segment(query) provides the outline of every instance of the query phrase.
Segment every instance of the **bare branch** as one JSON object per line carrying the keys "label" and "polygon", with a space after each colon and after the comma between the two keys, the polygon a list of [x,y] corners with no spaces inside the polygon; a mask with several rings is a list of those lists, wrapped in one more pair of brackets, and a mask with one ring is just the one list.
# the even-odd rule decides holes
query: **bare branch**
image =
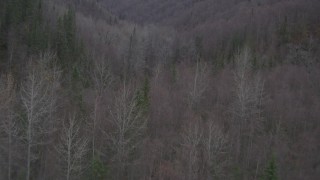
{"label": "bare branch", "polygon": [[60,160],[64,174],[67,180],[69,180],[80,176],[85,166],[83,163],[85,157],[88,151],[88,140],[80,136],[80,128],[76,120],[75,113],[68,118],[68,121],[66,125],[64,122],[60,138],[60,143],[56,148],[60,158]]}

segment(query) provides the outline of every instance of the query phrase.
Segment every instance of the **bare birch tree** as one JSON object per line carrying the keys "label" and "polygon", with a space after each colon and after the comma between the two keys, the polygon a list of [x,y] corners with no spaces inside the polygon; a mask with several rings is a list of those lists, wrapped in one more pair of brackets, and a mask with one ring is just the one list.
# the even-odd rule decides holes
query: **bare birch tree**
{"label": "bare birch tree", "polygon": [[82,172],[85,167],[83,163],[88,150],[88,140],[84,138],[81,137],[80,132],[80,127],[77,121],[75,114],[72,114],[68,119],[68,121],[66,125],[64,122],[63,127],[60,136],[60,143],[56,148],[57,151],[59,155],[60,160],[64,174],[66,180],[78,179]]}
{"label": "bare birch tree", "polygon": [[21,138],[24,140],[26,146],[27,152],[27,168],[26,179],[28,180],[31,178],[32,162],[38,159],[38,155],[37,151],[33,151],[37,146],[46,144],[47,136],[52,133],[54,129],[53,122],[51,117],[53,112],[55,111],[56,95],[55,93],[60,75],[59,71],[54,68],[49,70],[49,63],[54,60],[54,54],[47,53],[40,56],[39,63],[31,62],[28,67],[28,73],[24,81],[21,86],[21,101],[23,110],[25,114],[25,119],[23,116],[23,120],[25,120],[25,125],[24,132]]}
{"label": "bare birch tree", "polygon": [[208,179],[213,179],[213,178],[221,176],[223,166],[225,165],[226,161],[224,154],[226,153],[227,147],[227,136],[223,132],[220,126],[217,126],[213,121],[209,121],[207,125],[207,129],[206,134],[204,140],[204,146],[207,159],[207,163],[209,170],[209,175]]}
{"label": "bare birch tree", "polygon": [[108,86],[111,84],[112,80],[111,74],[108,67],[107,63],[103,61],[100,61],[95,63],[92,80],[93,78],[95,93],[95,97],[93,115],[91,124],[92,128],[92,148],[92,154],[93,158],[95,156],[96,144],[96,137],[100,120],[100,116],[99,111],[101,108],[101,102],[103,94]]}
{"label": "bare birch tree", "polygon": [[199,148],[202,142],[203,136],[203,129],[198,121],[194,123],[189,123],[184,129],[181,135],[181,142],[182,150],[184,158],[186,158],[186,177],[185,179],[189,180],[193,180],[198,179],[197,173],[199,169],[198,163],[199,157],[198,157],[200,152]]}
{"label": "bare birch tree", "polygon": [[[248,165],[248,158],[254,136],[255,132],[259,130],[261,123],[262,119],[261,112],[263,97],[263,90],[264,84],[262,80],[258,74],[253,72],[250,64],[251,56],[250,50],[246,48],[236,56],[235,63],[234,77],[235,87],[235,99],[232,110],[234,119],[236,136],[236,143],[237,159],[242,162]],[[245,158],[241,160],[239,158]]]}
{"label": "bare birch tree", "polygon": [[196,67],[194,75],[193,81],[189,88],[188,98],[190,107],[194,107],[202,100],[203,96],[206,91],[208,87],[208,78],[209,74],[207,64],[199,61],[200,60],[197,60]]}
{"label": "bare birch tree", "polygon": [[125,173],[127,166],[129,162],[129,158],[137,147],[142,141],[142,136],[145,130],[146,126],[147,119],[143,116],[141,110],[138,108],[136,100],[134,91],[132,91],[125,86],[124,87],[116,98],[113,107],[109,114],[111,114],[110,123],[112,128],[110,132],[106,132],[108,139],[109,147],[114,154],[114,160],[116,164],[118,171],[118,179],[122,177],[123,173]]}

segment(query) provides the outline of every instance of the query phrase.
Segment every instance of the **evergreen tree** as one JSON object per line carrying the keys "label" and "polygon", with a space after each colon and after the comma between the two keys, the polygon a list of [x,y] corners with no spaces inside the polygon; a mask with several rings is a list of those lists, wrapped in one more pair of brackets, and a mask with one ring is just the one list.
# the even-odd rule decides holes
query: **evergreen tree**
{"label": "evergreen tree", "polygon": [[49,28],[47,28],[43,21],[42,12],[43,12],[42,1],[43,0],[38,0],[33,3],[33,5],[31,15],[30,14],[29,27],[27,33],[27,44],[31,53],[35,53],[47,50],[49,42],[50,42],[49,37],[50,32]]}
{"label": "evergreen tree", "polygon": [[55,45],[60,66],[64,69],[65,75],[64,73],[66,85],[70,88],[70,96],[72,96],[75,103],[81,106],[82,102],[82,94],[83,87],[89,86],[88,85],[90,75],[88,75],[91,64],[87,60],[83,43],[77,39],[76,33],[76,29],[75,12],[73,9],[69,9],[63,16],[58,18],[55,40]]}
{"label": "evergreen tree", "polygon": [[146,77],[144,81],[144,83],[140,90],[139,89],[136,96],[137,106],[139,110],[141,110],[142,113],[145,114],[148,112],[150,104],[149,96],[150,88],[150,83],[148,78]]}
{"label": "evergreen tree", "polygon": [[263,178],[261,179],[266,180],[278,180],[277,171],[276,160],[274,156],[273,155],[267,166],[265,170],[265,173]]}
{"label": "evergreen tree", "polygon": [[98,156],[95,156],[92,161],[92,168],[91,166],[92,172],[91,179],[94,180],[102,180],[106,179],[106,178],[108,174],[108,170],[107,168]]}
{"label": "evergreen tree", "polygon": [[59,17],[57,25],[56,40],[56,44],[57,54],[59,58],[61,64],[63,68],[70,68],[75,62],[78,58],[80,53],[79,53],[77,45],[76,34],[76,33],[75,12],[71,9],[69,9],[64,15],[63,17]]}

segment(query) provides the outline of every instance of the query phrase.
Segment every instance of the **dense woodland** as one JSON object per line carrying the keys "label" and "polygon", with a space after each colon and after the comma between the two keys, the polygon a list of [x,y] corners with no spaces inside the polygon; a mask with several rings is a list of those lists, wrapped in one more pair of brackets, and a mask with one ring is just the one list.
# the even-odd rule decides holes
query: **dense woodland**
{"label": "dense woodland", "polygon": [[0,179],[15,180],[105,180],[109,179],[148,180],[214,180],[218,179],[235,180],[316,180],[320,177],[320,0],[0,0]]}

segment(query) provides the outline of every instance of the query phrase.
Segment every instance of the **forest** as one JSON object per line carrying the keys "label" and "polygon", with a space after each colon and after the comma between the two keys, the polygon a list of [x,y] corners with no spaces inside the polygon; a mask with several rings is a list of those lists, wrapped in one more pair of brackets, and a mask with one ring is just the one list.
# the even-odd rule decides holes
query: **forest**
{"label": "forest", "polygon": [[0,179],[7,180],[316,180],[320,179],[320,0],[0,0]]}

